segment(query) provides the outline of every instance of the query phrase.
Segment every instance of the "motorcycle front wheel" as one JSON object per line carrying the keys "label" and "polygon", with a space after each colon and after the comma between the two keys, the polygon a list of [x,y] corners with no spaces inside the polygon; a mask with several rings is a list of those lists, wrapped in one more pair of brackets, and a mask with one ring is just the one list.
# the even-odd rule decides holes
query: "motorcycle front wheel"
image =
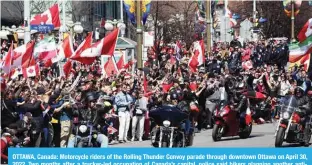
{"label": "motorcycle front wheel", "polygon": [[213,141],[217,142],[215,141],[220,141],[222,137],[222,131],[221,133],[222,127],[221,125],[217,125],[217,124],[213,126],[212,135],[212,136]]}
{"label": "motorcycle front wheel", "polygon": [[285,133],[286,129],[282,127],[279,127],[276,137],[275,142],[275,147],[281,147],[283,143],[285,135]]}
{"label": "motorcycle front wheel", "polygon": [[243,131],[239,133],[239,137],[243,139],[245,139],[249,137],[252,131],[252,124],[251,124],[247,126],[246,127]]}

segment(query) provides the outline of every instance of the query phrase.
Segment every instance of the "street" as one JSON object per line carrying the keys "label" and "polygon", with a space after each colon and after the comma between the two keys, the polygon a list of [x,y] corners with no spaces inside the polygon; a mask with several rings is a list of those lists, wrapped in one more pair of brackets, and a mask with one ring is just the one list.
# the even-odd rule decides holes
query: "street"
{"label": "street", "polygon": [[[241,139],[237,136],[233,137],[222,138],[222,140],[218,142],[213,142],[212,137],[212,129],[206,130],[196,134],[194,139],[194,143],[192,147],[274,147],[275,139],[274,135],[275,133],[275,123],[271,124],[253,125],[253,129],[250,138],[246,139]],[[117,144],[109,146],[110,147],[151,147],[151,143],[148,139],[147,141],[139,142],[138,141],[120,144]],[[283,146],[288,147],[298,147],[301,145],[294,144],[290,144],[284,143]]]}

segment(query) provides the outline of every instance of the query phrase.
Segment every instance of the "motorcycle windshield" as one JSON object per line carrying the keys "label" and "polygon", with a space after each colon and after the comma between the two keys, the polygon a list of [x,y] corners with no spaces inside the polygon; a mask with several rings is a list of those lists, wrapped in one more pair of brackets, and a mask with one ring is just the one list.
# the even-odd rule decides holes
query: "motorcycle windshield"
{"label": "motorcycle windshield", "polygon": [[174,106],[166,105],[163,106],[158,108],[150,111],[149,115],[150,119],[151,117],[157,125],[161,126],[163,125],[163,121],[167,120],[171,122],[170,127],[178,127],[182,121],[188,119],[188,114],[183,112],[178,108]]}
{"label": "motorcycle windshield", "polygon": [[295,97],[293,96],[289,96],[285,97],[282,101],[282,111],[285,112],[293,112],[295,109],[296,108],[298,107],[298,103]]}

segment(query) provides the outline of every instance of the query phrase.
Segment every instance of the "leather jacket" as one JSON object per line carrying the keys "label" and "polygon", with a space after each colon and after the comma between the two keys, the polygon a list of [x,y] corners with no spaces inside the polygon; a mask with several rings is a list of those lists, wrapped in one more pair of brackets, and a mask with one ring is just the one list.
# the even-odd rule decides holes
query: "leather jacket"
{"label": "leather jacket", "polygon": [[307,115],[311,114],[312,112],[312,101],[311,103],[312,99],[308,96],[303,96],[299,98],[297,98],[297,103],[299,107],[304,107],[304,111],[305,110]]}

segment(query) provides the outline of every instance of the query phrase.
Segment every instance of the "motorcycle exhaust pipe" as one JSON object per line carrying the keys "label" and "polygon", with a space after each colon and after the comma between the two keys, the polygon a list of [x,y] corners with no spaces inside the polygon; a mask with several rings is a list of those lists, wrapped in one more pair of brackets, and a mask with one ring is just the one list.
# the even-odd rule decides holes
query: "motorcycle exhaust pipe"
{"label": "motorcycle exhaust pipe", "polygon": [[170,148],[172,148],[173,144],[173,138],[174,128],[171,128],[170,141]]}
{"label": "motorcycle exhaust pipe", "polygon": [[162,128],[160,128],[160,132],[159,143],[159,148],[163,147],[162,146],[162,142],[163,132]]}

